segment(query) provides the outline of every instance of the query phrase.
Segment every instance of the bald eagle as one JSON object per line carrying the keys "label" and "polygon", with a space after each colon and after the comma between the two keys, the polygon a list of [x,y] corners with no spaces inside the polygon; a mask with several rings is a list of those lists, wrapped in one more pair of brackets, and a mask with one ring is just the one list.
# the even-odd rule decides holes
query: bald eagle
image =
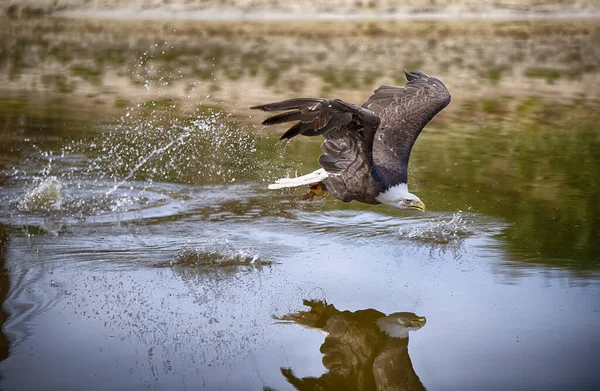
{"label": "bald eagle", "polygon": [[412,147],[424,127],[433,117],[450,103],[451,97],[443,82],[420,72],[411,72],[404,70],[408,83],[401,87],[381,85],[361,107],[337,99],[333,100],[317,98],[299,98],[251,107],[264,111],[286,111],[263,120],[262,125],[271,125],[295,121],[299,121],[281,136],[281,140],[290,139],[297,135],[312,136],[323,136],[322,151],[319,161],[321,168],[309,174],[294,178],[283,178],[270,185],[268,189],[275,189],[310,185],[311,190],[304,198],[309,198],[327,191],[344,202],[356,201],[371,204],[385,204],[402,209],[425,210],[425,205],[417,196],[409,192],[407,187],[409,158]]}

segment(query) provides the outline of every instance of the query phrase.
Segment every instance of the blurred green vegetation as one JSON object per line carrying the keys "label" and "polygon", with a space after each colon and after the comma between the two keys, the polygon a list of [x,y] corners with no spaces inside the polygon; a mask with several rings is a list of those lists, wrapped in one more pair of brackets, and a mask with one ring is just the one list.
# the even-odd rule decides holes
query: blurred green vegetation
{"label": "blurred green vegetation", "polygon": [[418,184],[421,198],[425,200],[430,208],[445,210],[467,210],[501,218],[510,224],[503,234],[509,250],[519,259],[584,269],[600,268],[600,153],[600,134],[597,125],[573,123],[568,129],[534,125],[507,132],[505,123],[488,122],[483,126],[473,126],[468,130],[452,127],[433,132],[423,132],[413,152],[411,160],[411,179]]}
{"label": "blurred green vegetation", "polygon": [[534,78],[541,78],[546,80],[550,84],[554,83],[557,79],[561,77],[561,72],[557,70],[553,69],[543,68],[530,68],[525,73],[526,76]]}

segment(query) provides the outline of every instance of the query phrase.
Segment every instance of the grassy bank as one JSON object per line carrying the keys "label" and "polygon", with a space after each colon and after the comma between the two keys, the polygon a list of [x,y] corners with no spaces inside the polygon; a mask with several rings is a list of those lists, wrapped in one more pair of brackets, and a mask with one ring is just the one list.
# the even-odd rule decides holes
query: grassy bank
{"label": "grassy bank", "polygon": [[142,105],[151,109],[170,107],[191,111],[207,106],[247,115],[247,106],[301,95],[334,97],[360,103],[380,84],[404,84],[403,69],[419,69],[444,81],[452,93],[453,101],[440,120],[487,118],[520,121],[533,114],[546,122],[566,125],[575,118],[593,119],[600,103],[600,90],[597,85],[600,68],[600,23],[593,21],[484,22],[282,23],[134,22],[81,20],[51,18],[5,19],[1,22],[0,81],[4,95],[32,101],[71,101],[81,105],[93,105],[98,111],[119,112],[132,105]]}

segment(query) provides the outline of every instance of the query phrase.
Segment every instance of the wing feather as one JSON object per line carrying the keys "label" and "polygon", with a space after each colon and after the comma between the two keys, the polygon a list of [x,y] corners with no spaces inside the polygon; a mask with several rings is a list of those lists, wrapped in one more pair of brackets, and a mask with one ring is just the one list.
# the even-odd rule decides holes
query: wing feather
{"label": "wing feather", "polygon": [[378,176],[384,183],[385,188],[400,183],[407,183],[408,177],[408,162],[412,148],[425,125],[439,112],[450,103],[451,97],[446,87],[440,80],[428,76],[421,72],[405,72],[408,83],[403,87],[383,86],[379,87],[363,106],[379,114],[381,119],[381,123],[375,137],[373,148],[373,158]]}
{"label": "wing feather", "polygon": [[319,106],[329,101],[325,99],[315,98],[296,98],[278,102],[250,107],[250,109],[256,109],[264,111],[280,111],[294,109],[300,109],[304,111],[313,110],[318,110]]}
{"label": "wing feather", "polygon": [[311,122],[318,118],[319,112],[303,112],[299,110],[293,110],[295,111],[286,112],[270,117],[266,119],[261,123],[264,125],[270,125],[277,124],[294,121],[299,121],[303,123]]}

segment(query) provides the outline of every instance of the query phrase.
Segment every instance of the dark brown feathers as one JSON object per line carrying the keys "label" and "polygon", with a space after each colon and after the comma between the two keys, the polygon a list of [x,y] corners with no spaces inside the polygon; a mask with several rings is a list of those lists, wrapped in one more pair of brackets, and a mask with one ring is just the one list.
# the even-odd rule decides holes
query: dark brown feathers
{"label": "dark brown feathers", "polygon": [[410,152],[423,127],[450,102],[450,95],[442,82],[423,73],[404,71],[408,83],[401,87],[381,85],[361,107],[339,100],[330,100],[318,98],[298,98],[252,107],[264,111],[286,111],[263,120],[263,125],[270,125],[298,121],[282,135],[281,139],[289,139],[297,135],[312,136],[322,135],[325,139],[322,145],[323,154],[319,159],[319,163],[329,175],[323,182],[328,190],[336,197],[344,201],[356,200],[368,203],[378,203],[376,199],[379,193],[394,185],[407,182],[407,171]]}
{"label": "dark brown feathers", "polygon": [[386,187],[399,183],[407,183],[408,177],[407,172],[410,153],[415,142],[424,127],[435,115],[449,104],[451,97],[445,85],[438,79],[432,78],[421,72],[411,72],[405,71],[406,78],[410,81],[404,86],[399,87],[387,86],[381,86],[362,106],[379,114],[381,122],[373,144],[373,160],[380,178]]}
{"label": "dark brown feathers", "polygon": [[280,139],[289,139],[300,134],[307,136],[317,136],[325,133],[332,129],[348,124],[352,119],[352,114],[345,111],[347,109],[338,102],[315,98],[301,98],[252,107],[252,109],[259,109],[265,111],[292,110],[269,117],[262,122],[263,126],[295,121],[299,121],[282,135]]}
{"label": "dark brown feathers", "polygon": [[319,114],[318,112],[303,112],[299,110],[293,110],[295,111],[286,112],[273,116],[269,117],[262,122],[263,125],[270,125],[277,124],[294,121],[299,121],[305,123],[311,122],[318,118]]}
{"label": "dark brown feathers", "polygon": [[258,109],[264,111],[278,111],[294,109],[301,109],[307,111],[316,109],[317,105],[328,101],[324,99],[314,98],[296,98],[287,100],[258,106],[250,107],[250,109]]}

